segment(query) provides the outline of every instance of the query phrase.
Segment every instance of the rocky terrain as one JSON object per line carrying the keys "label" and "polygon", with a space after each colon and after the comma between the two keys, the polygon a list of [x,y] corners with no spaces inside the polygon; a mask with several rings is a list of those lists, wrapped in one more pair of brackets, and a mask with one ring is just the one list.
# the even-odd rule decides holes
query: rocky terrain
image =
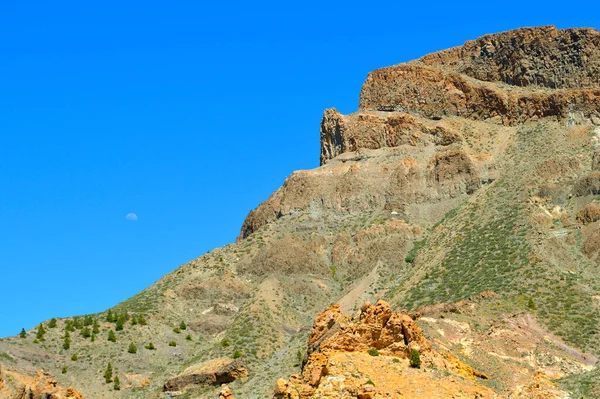
{"label": "rocky terrain", "polygon": [[44,321],[40,327],[0,341],[0,397],[14,398],[36,385],[36,393],[91,398],[370,398],[402,397],[511,398],[600,398],[597,359],[600,349],[600,34],[597,30],[539,27],[488,35],[458,47],[369,73],[361,91],[359,110],[349,115],[326,109],[320,126],[320,168],[294,172],[281,187],[247,216],[237,241],[184,264],[136,296],[100,314]]}

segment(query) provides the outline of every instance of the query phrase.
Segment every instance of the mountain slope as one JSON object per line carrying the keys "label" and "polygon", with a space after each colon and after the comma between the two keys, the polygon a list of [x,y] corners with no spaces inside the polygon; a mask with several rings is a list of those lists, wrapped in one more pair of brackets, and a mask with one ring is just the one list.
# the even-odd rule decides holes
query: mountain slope
{"label": "mountain slope", "polygon": [[[338,302],[341,312],[354,313],[367,301],[387,300],[395,308],[419,314],[414,318],[436,352],[447,352],[490,378],[476,383],[499,397],[535,397],[535,386],[565,377],[560,388],[545,390],[546,397],[560,397],[568,391],[594,392],[594,366],[600,351],[600,238],[600,168],[598,147],[600,135],[600,33],[594,30],[541,27],[485,36],[460,47],[425,56],[421,59],[371,72],[362,88],[358,112],[348,115],[326,109],[321,124],[321,167],[293,173],[278,190],[247,216],[237,242],[217,249],[178,268],[141,293],[110,310],[122,320],[116,322],[105,312],[87,319],[60,319],[36,341],[36,330],[0,341],[0,361],[10,373],[33,374],[39,367],[51,373],[62,386],[73,386],[87,397],[162,398],[165,383],[182,373],[187,380],[205,381],[182,388],[184,397],[217,398],[219,382],[227,382],[236,397],[255,398],[270,396],[276,380],[301,371],[313,318],[328,305]],[[189,370],[207,370],[205,361],[241,357],[249,376],[239,379],[221,368],[201,375]],[[104,376],[109,362],[121,382],[119,391]],[[94,318],[97,324],[94,342],[84,329],[93,329]],[[384,374],[392,360],[377,365]],[[370,360],[358,352],[357,362]],[[107,340],[112,329],[116,342]],[[69,330],[68,349],[64,331]]]}

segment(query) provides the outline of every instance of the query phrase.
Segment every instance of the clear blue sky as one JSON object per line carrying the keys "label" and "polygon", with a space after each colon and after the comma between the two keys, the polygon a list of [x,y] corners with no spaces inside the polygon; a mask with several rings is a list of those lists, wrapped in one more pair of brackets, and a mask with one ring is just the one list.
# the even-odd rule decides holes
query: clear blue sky
{"label": "clear blue sky", "polygon": [[[560,27],[598,25],[598,7],[591,1],[580,1],[574,10],[567,2],[558,7],[549,2],[412,2],[390,1],[352,3],[328,1],[311,2],[121,1],[50,1],[0,0],[0,259],[0,336],[11,335],[51,317],[98,312],[130,297],[180,265],[211,249],[234,241],[247,212],[269,196],[293,170],[318,167],[320,118],[324,109],[333,106],[346,113],[356,110],[360,87],[368,71],[456,45],[485,34],[523,26],[554,24]],[[126,220],[127,213],[136,213],[138,221]]]}

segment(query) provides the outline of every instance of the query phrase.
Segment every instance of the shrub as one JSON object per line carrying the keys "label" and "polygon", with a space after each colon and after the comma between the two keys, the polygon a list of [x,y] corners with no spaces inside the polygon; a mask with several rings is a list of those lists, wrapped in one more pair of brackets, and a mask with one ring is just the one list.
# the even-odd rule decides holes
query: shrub
{"label": "shrub", "polygon": [[221,346],[225,348],[225,347],[229,347],[231,344],[230,340],[229,340],[225,338],[221,340]]}
{"label": "shrub", "polygon": [[131,324],[133,325],[137,325],[138,324],[138,320],[136,315],[133,315],[131,320]]}
{"label": "shrub", "polygon": [[396,363],[400,363],[400,359],[396,358],[394,358],[393,357],[392,362]]}
{"label": "shrub", "polygon": [[116,342],[116,336],[113,330],[110,330],[108,334],[108,341],[115,342]]}
{"label": "shrub", "polygon": [[114,381],[114,387],[113,385],[114,390],[120,390],[120,381],[118,376],[115,376]]}
{"label": "shrub", "polygon": [[83,326],[83,321],[78,317],[74,317],[73,324],[75,329],[81,329]]}
{"label": "shrub", "polygon": [[589,203],[584,206],[577,214],[577,220],[584,224],[591,223],[596,222],[594,221],[600,220],[600,208],[597,204],[593,203]]}
{"label": "shrub", "polygon": [[375,383],[370,379],[365,383],[373,386],[375,386]]}
{"label": "shrub", "polygon": [[139,315],[138,318],[138,323],[141,325],[147,325],[147,321],[144,316],[145,315]]}
{"label": "shrub", "polygon": [[242,353],[238,350],[235,350],[233,355],[233,359],[237,359],[241,357],[242,357]]}
{"label": "shrub", "polygon": [[370,350],[369,348],[369,352],[368,350],[369,355],[374,356],[379,356],[379,353],[377,349],[373,348],[371,348]]}
{"label": "shrub", "polygon": [[92,332],[91,338],[91,342],[95,342],[96,338],[96,335],[93,333]]}
{"label": "shrub", "polygon": [[48,328],[55,328],[57,326],[57,322],[56,318],[52,318],[49,322],[48,324]]}
{"label": "shrub", "polygon": [[129,353],[133,354],[137,353],[137,347],[133,342],[129,345],[128,352]]}
{"label": "shrub", "polygon": [[23,327],[19,335],[21,339],[22,338],[26,338],[27,336],[27,334],[24,328]]}
{"label": "shrub", "polygon": [[92,333],[94,334],[98,334],[99,332],[99,325],[97,319],[94,319],[92,327]]}
{"label": "shrub", "polygon": [[169,344],[169,346],[174,347],[178,346],[176,345],[178,344],[174,341],[170,341]]}
{"label": "shrub", "polygon": [[412,349],[410,356],[409,361],[410,366],[414,368],[420,368],[421,364],[420,354],[418,350],[416,349]]}
{"label": "shrub", "polygon": [[155,348],[153,344],[153,343],[150,342],[150,343],[145,346],[146,349],[151,350],[155,350]]}
{"label": "shrub", "polygon": [[73,354],[71,357],[72,362],[73,361],[77,361],[78,360],[78,356],[77,354]]}
{"label": "shrub", "polygon": [[173,332],[177,333],[178,334],[181,332],[179,328],[177,327],[176,326],[173,330]]}
{"label": "shrub", "polygon": [[536,306],[532,298],[530,297],[528,301],[527,307],[531,310],[536,310]]}
{"label": "shrub", "polygon": [[64,366],[62,369],[62,374],[66,374],[68,370],[67,366]]}
{"label": "shrub", "polygon": [[83,323],[84,327],[91,326],[93,324],[93,320],[91,316],[87,315],[85,315]]}
{"label": "shrub", "polygon": [[192,341],[192,339],[191,335],[188,334],[186,337],[186,340],[191,341]]}
{"label": "shrub", "polygon": [[115,320],[113,313],[111,309],[110,308],[107,314],[106,321],[109,322],[114,322]]}
{"label": "shrub", "polygon": [[180,324],[179,328],[181,329],[179,330],[186,330],[187,326],[183,320]]}

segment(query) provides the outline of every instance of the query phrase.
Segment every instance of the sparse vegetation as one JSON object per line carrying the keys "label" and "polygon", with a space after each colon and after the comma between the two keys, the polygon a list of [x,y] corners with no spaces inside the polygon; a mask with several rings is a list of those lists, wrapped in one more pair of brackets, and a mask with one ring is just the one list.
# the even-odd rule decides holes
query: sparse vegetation
{"label": "sparse vegetation", "polygon": [[112,364],[109,362],[106,369],[104,373],[105,382],[108,384],[108,383],[112,382],[113,372]]}
{"label": "sparse vegetation", "polygon": [[128,349],[128,353],[133,354],[137,353],[137,347],[133,342],[129,345]]}
{"label": "sparse vegetation", "polygon": [[375,356],[379,356],[379,351],[375,348],[371,348],[372,349],[369,349],[368,353],[370,354],[368,355]]}
{"label": "sparse vegetation", "polygon": [[112,330],[110,330],[108,334],[108,341],[112,342],[116,342],[117,339],[116,338],[115,332]]}

